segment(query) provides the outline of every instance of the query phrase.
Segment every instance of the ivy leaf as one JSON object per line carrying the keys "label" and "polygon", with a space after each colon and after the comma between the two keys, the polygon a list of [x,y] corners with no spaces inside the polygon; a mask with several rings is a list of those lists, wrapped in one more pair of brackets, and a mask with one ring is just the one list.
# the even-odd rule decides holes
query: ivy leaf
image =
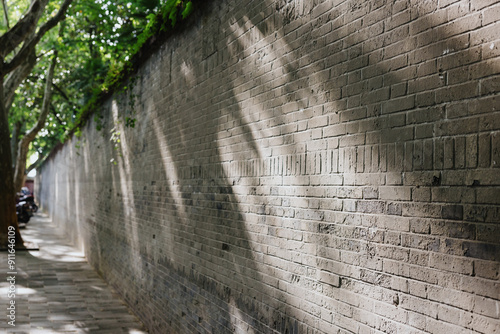
{"label": "ivy leaf", "polygon": [[177,7],[174,7],[170,13],[169,16],[169,18],[172,22],[172,27],[174,27],[176,23],[177,19],[177,9],[178,11]]}
{"label": "ivy leaf", "polygon": [[191,1],[190,1],[188,2],[187,2],[184,9],[181,14],[183,19],[187,19],[185,18],[190,15],[193,10],[193,5]]}

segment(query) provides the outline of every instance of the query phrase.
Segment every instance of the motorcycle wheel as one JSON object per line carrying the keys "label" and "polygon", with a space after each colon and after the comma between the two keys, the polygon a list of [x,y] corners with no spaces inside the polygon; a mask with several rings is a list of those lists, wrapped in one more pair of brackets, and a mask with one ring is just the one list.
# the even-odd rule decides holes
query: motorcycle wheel
{"label": "motorcycle wheel", "polygon": [[36,213],[38,209],[38,206],[36,204],[32,204],[32,211]]}
{"label": "motorcycle wheel", "polygon": [[28,213],[24,212],[23,212],[19,215],[18,216],[18,223],[28,223],[30,219],[30,217]]}

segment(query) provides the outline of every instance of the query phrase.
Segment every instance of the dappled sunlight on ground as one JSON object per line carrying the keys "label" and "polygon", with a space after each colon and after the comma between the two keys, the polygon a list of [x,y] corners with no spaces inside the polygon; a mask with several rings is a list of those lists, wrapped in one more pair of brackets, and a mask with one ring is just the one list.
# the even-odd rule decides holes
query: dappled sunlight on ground
{"label": "dappled sunlight on ground", "polygon": [[37,217],[36,221],[32,221],[28,223],[26,228],[21,231],[24,240],[35,243],[40,246],[40,251],[28,251],[33,256],[41,259],[67,262],[79,262],[86,261],[83,252],[77,250],[68,244],[60,242],[64,239],[54,239],[52,235],[55,231],[57,234],[57,227],[53,226],[49,216],[40,213]]}
{"label": "dappled sunlight on ground", "polygon": [[[0,313],[4,320],[0,321],[0,333],[28,333],[32,334],[65,333],[146,333],[137,318],[129,312],[123,301],[97,274],[88,264],[83,254],[71,246],[52,223],[47,215],[38,214],[20,231],[26,243],[36,243],[40,250],[15,251],[15,268],[8,268],[7,261],[0,261],[1,280],[0,285],[0,309],[5,310]],[[15,327],[4,318],[7,314],[7,306],[14,302]],[[11,294],[12,286],[15,286],[15,295]]]}

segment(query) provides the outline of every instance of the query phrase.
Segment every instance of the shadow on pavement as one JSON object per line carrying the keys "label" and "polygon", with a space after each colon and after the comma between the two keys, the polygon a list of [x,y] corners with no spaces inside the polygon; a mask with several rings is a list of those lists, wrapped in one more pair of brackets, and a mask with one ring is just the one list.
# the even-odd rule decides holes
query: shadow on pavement
{"label": "shadow on pavement", "polygon": [[[15,270],[10,270],[8,262],[7,253],[3,251],[0,266],[1,279],[0,288],[0,307],[2,311],[0,326],[0,332],[5,333],[126,333],[131,334],[146,333],[137,318],[131,314],[119,297],[97,274],[88,264],[83,254],[70,246],[55,228],[47,215],[37,213],[21,232],[25,241],[37,244],[41,248],[37,251],[19,251],[15,253]],[[14,302],[15,307],[15,323],[13,318],[9,319],[10,312],[7,308]],[[10,293],[11,278],[15,278],[15,294]]]}

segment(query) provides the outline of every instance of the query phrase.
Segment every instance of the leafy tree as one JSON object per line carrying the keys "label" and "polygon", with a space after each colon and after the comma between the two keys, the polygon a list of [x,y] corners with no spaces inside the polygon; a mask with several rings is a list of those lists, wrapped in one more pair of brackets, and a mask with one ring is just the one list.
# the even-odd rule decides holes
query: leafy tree
{"label": "leafy tree", "polygon": [[[6,247],[9,226],[16,226],[16,239],[19,248],[23,242],[18,229],[14,203],[15,199],[14,177],[13,173],[8,114],[13,101],[16,89],[31,72],[36,63],[36,46],[41,41],[45,34],[58,24],[63,19],[72,0],[66,0],[57,8],[55,16],[43,17],[46,8],[52,8],[48,4],[48,0],[32,0],[24,15],[12,26],[4,19],[4,24],[7,29],[0,37],[0,154],[2,158],[0,162],[0,206],[2,213],[0,217],[0,247]],[[8,7],[3,0],[4,18],[7,18],[9,14],[4,10]],[[49,71],[47,80],[51,76]]]}
{"label": "leafy tree", "polygon": [[[11,131],[11,147],[13,160],[16,164],[15,188],[19,189],[23,183],[24,155],[18,157],[20,142],[27,130],[35,125],[42,106],[45,76],[50,62],[50,57],[44,56],[58,50],[58,70],[54,75],[52,86],[53,93],[45,126],[31,143],[30,154],[37,153],[41,161],[59,141],[63,141],[74,124],[78,112],[101,87],[111,67],[118,67],[117,63],[124,62],[129,53],[130,46],[134,43],[145,22],[147,15],[159,6],[159,2],[155,0],[144,3],[140,0],[137,4],[122,1],[116,2],[98,0],[96,2],[88,1],[74,3],[68,10],[65,21],[61,22],[59,31],[49,31],[37,47],[36,65],[26,79],[19,85],[9,112],[9,119]],[[37,166],[35,164],[26,168],[26,173]]]}
{"label": "leafy tree", "polygon": [[[32,0],[29,5],[26,0],[1,0],[4,15],[0,22],[0,91],[0,117],[0,154],[11,157],[1,162],[0,173],[5,186],[0,189],[0,208],[7,208],[4,215],[0,214],[0,243],[4,242],[6,228],[15,224],[15,213],[9,204],[14,202],[12,195],[21,188],[26,174],[60,142],[64,141],[69,132],[82,125],[95,106],[101,93],[115,89],[132,68],[131,58],[151,36],[174,25],[177,21],[186,17],[192,10],[192,1],[172,0],[125,0],[110,1],[106,0],[82,1],[71,4],[71,0],[65,0],[62,5],[52,0]],[[32,166],[26,167],[27,157],[36,151],[40,159]],[[133,126],[135,120],[128,119],[126,123]],[[6,144],[10,129],[10,145]],[[59,30],[52,29],[58,22]],[[52,19],[50,13],[58,12]],[[12,28],[10,22],[18,22]],[[14,174],[11,168],[14,161]]]}

